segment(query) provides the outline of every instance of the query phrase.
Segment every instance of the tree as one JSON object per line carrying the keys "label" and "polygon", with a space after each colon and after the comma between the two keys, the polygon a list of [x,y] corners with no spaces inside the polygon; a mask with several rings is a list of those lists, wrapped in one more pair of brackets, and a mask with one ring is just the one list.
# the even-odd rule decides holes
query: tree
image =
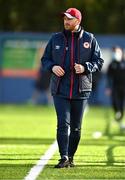
{"label": "tree", "polygon": [[84,28],[91,32],[91,31],[95,33],[103,33],[105,34],[110,33],[114,33],[116,34],[121,33],[125,33],[125,5],[124,0],[113,0],[113,2],[108,0],[83,0],[85,1],[79,0],[65,0],[61,1],[57,0],[48,0],[44,1],[38,0],[24,0],[20,1],[14,0],[0,0],[0,15],[1,19],[0,24],[0,30],[3,31],[22,31],[45,32],[49,32],[58,31],[62,29],[63,27],[63,23],[60,17],[60,12],[65,11],[67,8],[72,7],[76,7],[82,12],[83,16],[82,24]]}

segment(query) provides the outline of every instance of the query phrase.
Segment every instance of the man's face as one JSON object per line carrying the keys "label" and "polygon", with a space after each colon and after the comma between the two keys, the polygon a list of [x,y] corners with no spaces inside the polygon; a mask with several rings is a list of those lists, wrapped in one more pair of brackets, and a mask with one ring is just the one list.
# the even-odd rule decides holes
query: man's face
{"label": "man's face", "polygon": [[79,24],[80,24],[79,20],[76,18],[71,19],[66,16],[64,16],[64,27],[66,30],[70,30],[71,31],[75,30],[75,27]]}
{"label": "man's face", "polygon": [[113,52],[113,58],[117,61],[121,61],[123,56],[123,53],[121,49],[120,48],[116,48]]}

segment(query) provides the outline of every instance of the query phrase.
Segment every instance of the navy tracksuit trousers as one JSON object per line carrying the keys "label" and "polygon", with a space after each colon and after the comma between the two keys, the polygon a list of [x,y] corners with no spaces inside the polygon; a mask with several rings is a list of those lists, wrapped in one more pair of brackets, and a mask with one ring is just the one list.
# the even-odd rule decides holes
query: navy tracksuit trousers
{"label": "navy tracksuit trousers", "polygon": [[115,117],[116,120],[121,121],[123,118],[124,112],[124,108],[125,94],[125,88],[124,87],[120,88],[114,87],[112,93],[112,105],[115,113],[120,112],[121,114],[121,116],[119,118]]}
{"label": "navy tracksuit trousers", "polygon": [[[81,130],[82,120],[84,110],[87,103],[87,99],[68,99],[56,96],[54,96],[53,99],[54,99],[54,103],[57,115],[57,139],[59,150],[61,157],[65,155],[70,157],[74,155],[77,149],[77,145],[78,146],[81,134]],[[69,131],[70,129],[70,133],[68,133]]]}

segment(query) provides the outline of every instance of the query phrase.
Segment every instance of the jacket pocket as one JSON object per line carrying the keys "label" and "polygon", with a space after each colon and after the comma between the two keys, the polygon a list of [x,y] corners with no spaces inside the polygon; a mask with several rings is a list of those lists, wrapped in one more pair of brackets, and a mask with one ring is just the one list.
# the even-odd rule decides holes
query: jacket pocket
{"label": "jacket pocket", "polygon": [[92,89],[92,74],[88,74],[86,75],[82,75],[80,76],[79,85],[79,91],[80,93],[86,91],[91,91]]}

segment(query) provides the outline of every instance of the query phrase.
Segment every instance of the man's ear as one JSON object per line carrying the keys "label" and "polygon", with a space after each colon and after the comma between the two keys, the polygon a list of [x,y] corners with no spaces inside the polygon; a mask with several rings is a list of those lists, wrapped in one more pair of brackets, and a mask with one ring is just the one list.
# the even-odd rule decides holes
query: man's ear
{"label": "man's ear", "polygon": [[80,22],[77,18],[76,20],[76,25],[79,25],[80,23]]}

